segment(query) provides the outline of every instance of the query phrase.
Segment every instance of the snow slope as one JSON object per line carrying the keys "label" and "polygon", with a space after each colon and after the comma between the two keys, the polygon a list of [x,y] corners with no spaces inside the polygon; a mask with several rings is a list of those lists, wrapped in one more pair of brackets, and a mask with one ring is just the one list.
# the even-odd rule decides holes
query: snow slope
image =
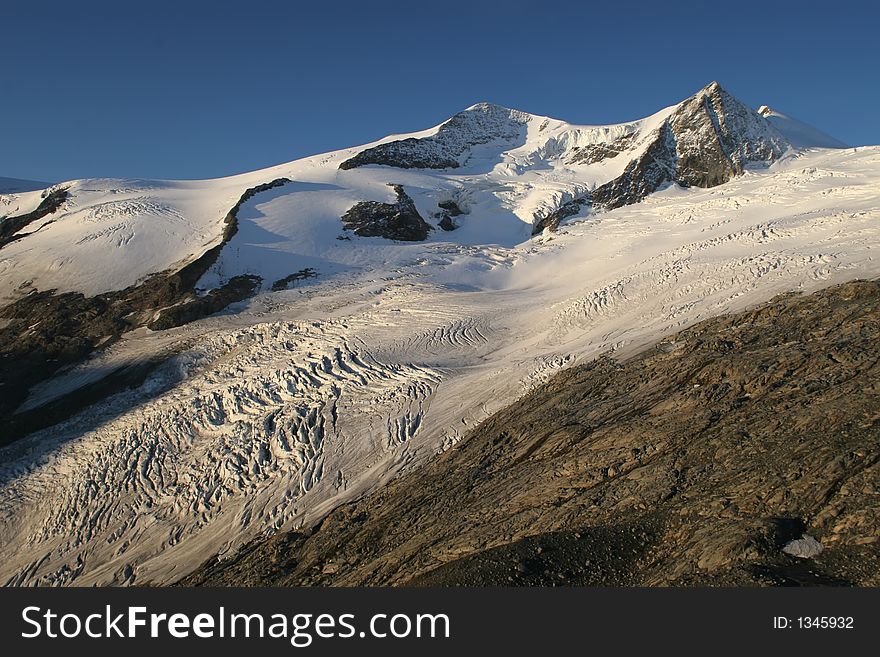
{"label": "snow slope", "polygon": [[15,216],[27,213],[36,209],[43,197],[43,189],[31,189],[12,192],[0,192],[0,219],[10,216]]}
{"label": "snow slope", "polygon": [[813,147],[826,148],[848,148],[846,144],[812,126],[764,105],[757,110],[760,115],[768,119],[789,141],[795,148],[809,148]]}
{"label": "snow slope", "polygon": [[[225,215],[248,188],[280,178],[293,180],[290,185],[255,197],[245,207],[240,234],[200,286],[214,289],[235,274],[248,273],[263,276],[265,290],[271,283],[304,267],[315,267],[321,275],[408,262],[421,247],[343,234],[340,216],[359,201],[394,201],[390,184],[402,184],[422,216],[435,227],[428,241],[472,245],[515,245],[528,240],[537,221],[563,204],[617,178],[656,141],[664,121],[719,88],[714,83],[695,96],[643,120],[608,126],[583,126],[482,103],[461,112],[447,122],[424,132],[390,137],[362,147],[347,149],[229,178],[205,181],[161,181],[98,179],[78,180],[56,185],[68,190],[69,198],[51,220],[24,227],[19,234],[27,235],[0,250],[0,303],[10,301],[31,290],[79,291],[89,296],[129,287],[153,273],[184,265],[220,242]],[[455,168],[400,168],[372,165],[348,169],[339,167],[368,152],[403,143],[425,161],[440,165],[455,160]],[[448,234],[437,228],[440,201],[456,200],[465,212],[458,230]],[[30,211],[39,203],[39,194],[0,196],[1,213],[10,216]],[[748,117],[737,118],[736,129],[748,138],[762,138],[774,129],[752,111]],[[699,132],[682,138],[683,151],[700,149]]]}
{"label": "snow slope", "polygon": [[[667,186],[637,203],[598,214],[585,207],[555,231],[530,238],[534,216],[619,175],[676,107],[642,121],[606,127],[576,126],[519,112],[497,139],[443,148],[460,166],[440,169],[370,165],[338,169],[365,149],[349,149],[231,178],[201,182],[79,181],[70,184],[71,198],[56,222],[2,249],[0,276],[10,297],[24,276],[35,286],[95,292],[116,289],[196,255],[220,239],[221,219],[246,188],[283,176],[293,181],[253,197],[239,211],[239,231],[200,283],[206,290],[243,271],[262,275],[264,293],[212,317],[164,332],[138,329],[104,352],[35,389],[24,406],[33,409],[124,364],[167,353],[175,353],[138,389],[121,392],[68,421],[0,449],[0,581],[9,584],[135,584],[172,582],[217,553],[228,554],[258,534],[311,524],[336,505],[383,484],[388,478],[453,445],[476,423],[561,368],[610,350],[622,354],[709,316],[741,309],[787,290],[808,291],[848,279],[880,276],[880,149],[790,151],[768,168],[749,169],[726,184],[707,189]],[[425,218],[434,223],[439,201],[454,199],[466,213],[455,231],[433,230],[425,243],[404,243],[343,233],[338,217],[357,201],[393,201],[390,181],[404,186]],[[572,163],[587,145],[617,143],[626,136],[621,154],[591,163]],[[307,266],[320,276],[273,293],[270,283]]]}

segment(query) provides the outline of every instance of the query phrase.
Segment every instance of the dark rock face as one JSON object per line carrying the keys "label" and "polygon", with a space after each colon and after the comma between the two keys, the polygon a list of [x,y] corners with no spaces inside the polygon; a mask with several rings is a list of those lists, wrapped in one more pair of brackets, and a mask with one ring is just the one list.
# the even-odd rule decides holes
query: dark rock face
{"label": "dark rock face", "polygon": [[385,203],[373,201],[363,201],[350,208],[342,217],[344,230],[350,230],[359,236],[372,237],[382,237],[388,239],[404,241],[424,241],[433,228],[420,216],[412,200],[400,185],[391,185],[397,196],[397,203]]}
{"label": "dark rock face", "polygon": [[459,206],[456,201],[452,200],[447,200],[438,202],[438,207],[444,210],[451,216],[458,216],[464,214],[463,210]]}
{"label": "dark rock face", "polygon": [[788,146],[787,142],[766,119],[744,105],[714,82],[685,103],[668,121],[674,136],[678,161],[674,181],[683,186],[710,187],[721,184],[742,173],[746,164],[757,162],[772,162],[782,155]]}
{"label": "dark rock face", "polygon": [[150,322],[147,327],[152,330],[164,330],[184,325],[220,311],[231,304],[245,299],[253,295],[259,288],[262,282],[262,278],[255,275],[241,275],[230,278],[224,285],[208,292],[203,296],[191,298],[160,311],[157,318]]}
{"label": "dark rock face", "polygon": [[[810,585],[839,584],[880,585],[880,507],[877,503],[880,475],[880,282],[853,282],[806,296],[784,296],[753,310],[700,323],[621,363],[606,357],[565,371],[481,424],[457,446],[365,498],[339,507],[310,531],[281,534],[256,541],[231,560],[209,562],[182,583],[189,585]],[[809,560],[790,556],[782,548],[806,534],[816,538],[825,549]]]}
{"label": "dark rock face", "polygon": [[285,277],[274,282],[271,287],[272,291],[279,291],[287,289],[291,284],[300,281],[318,277],[318,273],[314,268],[306,267]]}
{"label": "dark rock face", "polygon": [[231,303],[247,298],[260,286],[259,277],[237,276],[220,288],[200,297],[193,292],[196,283],[214,263],[225,245],[237,232],[237,213],[242,203],[259,193],[286,183],[288,179],[279,179],[247,190],[225,217],[221,242],[178,271],[158,273],[141,283],[122,290],[89,297],[73,292],[57,294],[53,291],[35,291],[0,309],[0,318],[8,321],[0,330],[0,436],[0,446],[60,420],[113,391],[105,386],[93,386],[96,397],[83,398],[82,393],[74,393],[69,404],[55,403],[55,412],[46,414],[40,409],[26,413],[12,414],[26,398],[31,387],[50,377],[63,368],[80,362],[95,350],[112,344],[125,332],[144,326],[156,330],[172,328],[220,311]]}
{"label": "dark rock face", "polygon": [[339,169],[348,170],[371,164],[385,165],[401,168],[443,169],[448,168],[456,168],[460,166],[460,162],[446,153],[447,149],[437,148],[425,148],[422,139],[412,138],[386,143],[364,151],[340,164]]}
{"label": "dark rock face", "polygon": [[441,216],[438,226],[443,230],[448,232],[457,229],[458,227],[457,223],[452,218],[449,214],[444,213]]}
{"label": "dark rock face", "polygon": [[567,203],[548,215],[535,218],[533,235],[548,227],[554,230],[562,220],[579,213],[583,207],[590,206],[598,210],[609,210],[638,202],[664,185],[673,183],[686,187],[712,187],[726,182],[743,172],[748,163],[772,163],[784,153],[789,144],[766,119],[744,105],[714,82],[681,105],[655,132],[644,154],[630,162],[619,177]]}
{"label": "dark rock face", "polygon": [[439,219],[438,226],[445,231],[450,231],[455,230],[459,226],[454,218],[465,214],[458,204],[455,200],[446,200],[438,202],[438,207],[442,210],[436,215]]}
{"label": "dark rock face", "polygon": [[339,169],[346,170],[371,164],[391,166],[401,168],[421,168],[434,169],[457,168],[463,163],[472,147],[498,140],[511,142],[525,135],[525,125],[532,117],[521,112],[486,103],[482,103],[458,113],[440,127],[436,134],[426,138],[409,138],[390,142],[365,150],[340,164]]}
{"label": "dark rock face", "polygon": [[580,147],[574,147],[574,152],[567,162],[569,165],[584,164],[592,164],[604,160],[616,157],[622,152],[632,147],[634,135],[627,135],[611,142],[588,145]]}
{"label": "dark rock face", "polygon": [[220,248],[237,232],[237,214],[242,204],[249,200],[258,194],[284,185],[292,181],[287,178],[279,178],[266,183],[260,184],[252,188],[247,189],[236,203],[227,214],[225,221],[228,228],[231,232],[224,232],[223,239],[223,244]]}
{"label": "dark rock face", "polygon": [[605,209],[612,209],[638,202],[658,189],[664,184],[676,180],[678,165],[675,134],[670,124],[664,123],[660,128],[656,137],[642,155],[628,164],[623,173],[617,178],[595,189],[590,196],[591,201]]}
{"label": "dark rock face", "polygon": [[68,190],[59,188],[46,195],[36,209],[32,212],[17,216],[0,218],[0,248],[27,235],[16,235],[16,233],[30,224],[56,212],[69,196]]}
{"label": "dark rock face", "polygon": [[554,231],[564,219],[579,214],[584,207],[590,205],[592,199],[588,194],[571,200],[563,204],[554,211],[546,215],[540,217],[536,217],[532,230],[532,235],[536,235],[542,232],[545,228],[549,228]]}

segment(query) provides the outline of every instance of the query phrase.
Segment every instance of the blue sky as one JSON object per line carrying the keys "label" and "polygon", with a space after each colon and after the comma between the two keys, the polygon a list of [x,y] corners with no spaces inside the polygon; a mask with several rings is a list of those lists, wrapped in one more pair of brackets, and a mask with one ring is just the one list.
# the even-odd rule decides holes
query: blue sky
{"label": "blue sky", "polygon": [[879,3],[843,1],[633,2],[480,1],[414,2],[193,2],[26,2],[5,0],[0,31],[0,176],[56,181],[91,176],[206,178],[233,174],[433,125],[481,99],[578,123],[611,123],[642,117],[687,96],[714,79],[749,105],[769,104],[852,144],[879,144],[880,57],[876,32],[880,23]]}

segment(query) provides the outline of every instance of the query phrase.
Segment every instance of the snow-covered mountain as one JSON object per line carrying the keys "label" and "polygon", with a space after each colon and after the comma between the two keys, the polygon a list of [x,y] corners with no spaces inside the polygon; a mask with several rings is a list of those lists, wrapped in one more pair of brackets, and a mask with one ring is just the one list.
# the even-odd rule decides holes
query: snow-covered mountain
{"label": "snow-covered mountain", "polygon": [[[580,126],[480,102],[430,130],[225,179],[193,182],[125,180],[79,180],[55,186],[67,194],[65,202],[47,221],[34,219],[16,231],[16,240],[5,247],[0,266],[0,300],[9,301],[21,295],[23,282],[27,289],[73,291],[91,295],[124,289],[156,273],[180,267],[222,242],[227,212],[250,189],[277,180],[288,184],[262,193],[254,201],[273,210],[239,223],[239,234],[197,285],[204,290],[219,287],[232,276],[246,273],[262,277],[262,289],[306,266],[327,274],[364,267],[374,257],[382,261],[408,252],[398,244],[357,238],[363,236],[469,245],[522,243],[546,227],[555,228],[563,218],[634,203],[667,184],[703,187],[719,184],[751,167],[764,166],[780,158],[790,144],[771,124],[713,83],[690,98],[643,120],[611,126]],[[42,195],[35,193],[3,196],[0,213],[9,217],[36,211]],[[403,231],[388,225],[399,197],[395,185],[412,201],[410,218],[402,220]],[[361,203],[360,212],[379,213],[368,229],[343,219]],[[456,209],[454,221],[442,204]]]}
{"label": "snow-covered mountain", "polygon": [[0,334],[3,454],[0,466],[0,581],[19,585],[172,582],[214,554],[230,552],[260,533],[312,523],[324,513],[455,443],[469,427],[559,369],[610,350],[623,353],[709,316],[743,308],[783,291],[816,289],[834,282],[878,275],[880,148],[805,149],[783,125],[748,108],[714,82],[693,96],[642,120],[608,126],[581,126],[480,102],[433,128],[233,177],[207,181],[79,180],[0,197]]}

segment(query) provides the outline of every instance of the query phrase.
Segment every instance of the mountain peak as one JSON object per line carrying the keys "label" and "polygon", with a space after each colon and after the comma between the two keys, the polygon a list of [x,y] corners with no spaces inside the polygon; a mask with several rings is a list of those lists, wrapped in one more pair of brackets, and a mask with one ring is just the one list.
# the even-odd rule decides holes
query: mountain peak
{"label": "mountain peak", "polygon": [[485,101],[481,101],[470,106],[452,116],[444,125],[444,126],[461,115],[478,114],[490,117],[494,117],[499,120],[511,120],[518,123],[523,123],[527,122],[533,118],[531,114],[516,109]]}
{"label": "mountain peak", "polygon": [[472,111],[476,110],[483,111],[505,111],[503,112],[517,111],[512,109],[498,104],[485,101],[479,101],[466,108],[462,111]]}
{"label": "mountain peak", "polygon": [[534,233],[556,226],[561,219],[580,212],[581,207],[588,204],[595,208],[611,209],[638,202],[664,185],[672,183],[685,187],[711,187],[721,184],[742,173],[747,165],[768,164],[778,159],[790,144],[770,123],[723,89],[717,81],[713,82],[677,105],[658,127],[653,130],[642,151],[633,158],[619,176],[574,199],[548,215],[538,218],[533,229]]}
{"label": "mountain peak", "polygon": [[709,187],[726,181],[742,172],[748,163],[769,163],[779,158],[789,145],[786,139],[766,120],[727,91],[717,81],[713,81],[693,96],[681,103],[668,121],[674,137],[677,162],[677,183],[689,186]]}
{"label": "mountain peak", "polygon": [[695,100],[712,99],[712,103],[719,103],[722,105],[731,105],[741,106],[745,111],[752,112],[750,108],[724,88],[718,81],[713,80],[683,102],[684,103]]}
{"label": "mountain peak", "polygon": [[486,102],[479,102],[454,115],[438,127],[435,134],[419,138],[411,137],[384,143],[365,150],[340,164],[339,168],[345,170],[371,164],[387,165],[402,168],[443,169],[460,167],[470,154],[473,147],[492,142],[502,142],[508,146],[525,138],[525,125],[534,118],[527,113]]}

